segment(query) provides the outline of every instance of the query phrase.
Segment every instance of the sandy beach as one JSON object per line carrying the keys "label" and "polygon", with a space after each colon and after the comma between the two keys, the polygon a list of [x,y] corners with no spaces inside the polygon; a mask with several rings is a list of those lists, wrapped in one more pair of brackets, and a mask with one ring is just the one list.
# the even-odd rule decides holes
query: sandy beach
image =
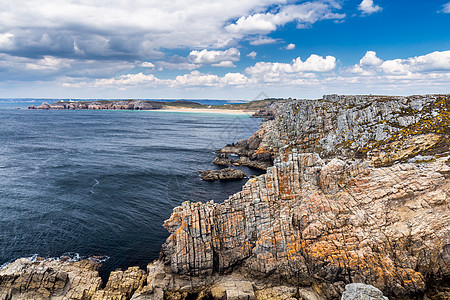
{"label": "sandy beach", "polygon": [[200,108],[178,107],[176,107],[166,106],[161,109],[157,110],[159,111],[174,112],[179,112],[200,113],[209,113],[228,114],[251,115],[257,111],[238,110],[228,109]]}

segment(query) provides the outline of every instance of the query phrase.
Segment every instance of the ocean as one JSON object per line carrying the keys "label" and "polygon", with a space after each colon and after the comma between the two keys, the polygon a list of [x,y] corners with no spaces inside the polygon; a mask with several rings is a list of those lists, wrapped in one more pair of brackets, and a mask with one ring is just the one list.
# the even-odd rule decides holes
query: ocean
{"label": "ocean", "polygon": [[[158,257],[161,247],[169,233],[162,227],[163,221],[169,217],[173,208],[185,201],[224,201],[230,195],[240,190],[247,179],[228,182],[206,182],[201,180],[197,171],[219,168],[212,164],[216,150],[231,142],[250,137],[258,128],[261,120],[242,115],[148,111],[115,111],[67,110],[33,111],[11,109],[19,105],[0,105],[0,266],[17,258],[30,256],[57,257],[65,255],[85,257],[94,255],[107,257],[101,270],[103,276],[113,270],[134,265],[144,266]],[[259,171],[241,167],[248,175],[260,175]]]}

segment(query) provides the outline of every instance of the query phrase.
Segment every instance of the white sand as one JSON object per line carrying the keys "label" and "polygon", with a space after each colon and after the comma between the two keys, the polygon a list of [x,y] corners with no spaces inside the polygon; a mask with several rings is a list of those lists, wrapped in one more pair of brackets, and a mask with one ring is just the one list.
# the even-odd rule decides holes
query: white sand
{"label": "white sand", "polygon": [[235,110],[229,109],[200,108],[178,107],[177,107],[166,106],[161,109],[156,110],[158,111],[169,112],[179,112],[200,113],[209,113],[228,114],[250,115],[256,112],[256,111]]}

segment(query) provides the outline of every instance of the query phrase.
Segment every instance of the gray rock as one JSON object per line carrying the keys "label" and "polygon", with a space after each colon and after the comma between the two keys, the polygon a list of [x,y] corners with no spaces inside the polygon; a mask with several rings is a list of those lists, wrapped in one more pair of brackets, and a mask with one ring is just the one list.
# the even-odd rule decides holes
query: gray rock
{"label": "gray rock", "polygon": [[383,294],[380,290],[373,286],[360,283],[354,283],[346,285],[345,290],[342,296],[341,300],[389,300]]}

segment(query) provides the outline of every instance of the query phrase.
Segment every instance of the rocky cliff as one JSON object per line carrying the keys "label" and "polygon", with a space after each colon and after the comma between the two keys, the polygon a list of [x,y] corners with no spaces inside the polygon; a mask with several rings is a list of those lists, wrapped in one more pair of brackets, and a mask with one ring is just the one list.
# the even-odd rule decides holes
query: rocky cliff
{"label": "rocky cliff", "polygon": [[278,157],[265,175],[249,180],[242,191],[232,196],[223,203],[186,203],[176,208],[165,226],[171,233],[164,250],[174,273],[197,276],[238,271],[253,277],[262,277],[285,281],[299,286],[324,285],[323,295],[328,298],[337,298],[346,283],[363,282],[373,284],[390,296],[399,299],[422,295],[431,286],[447,280],[450,273],[450,222],[449,207],[450,185],[450,97],[446,95],[391,97],[334,96],[318,101],[292,101],[279,106],[277,118],[264,124],[261,129],[260,141],[254,153],[269,153]]}
{"label": "rocky cliff", "polygon": [[[274,104],[275,118],[264,123],[252,138],[224,148],[222,152],[241,151],[240,155],[249,159],[276,158],[265,174],[249,180],[241,191],[222,203],[184,203],[175,209],[164,225],[171,234],[163,248],[161,258],[148,266],[146,273],[138,268],[114,272],[103,289],[94,268],[87,262],[69,263],[70,268],[50,261],[34,262],[18,260],[0,271],[0,299],[54,298],[83,299],[234,299],[339,299],[347,284],[355,282],[372,284],[391,299],[450,299],[449,277],[450,273],[450,95],[435,95],[398,97],[330,95],[320,100],[298,100]],[[87,266],[88,271],[79,271],[79,264]],[[346,297],[353,293],[349,288]]]}

